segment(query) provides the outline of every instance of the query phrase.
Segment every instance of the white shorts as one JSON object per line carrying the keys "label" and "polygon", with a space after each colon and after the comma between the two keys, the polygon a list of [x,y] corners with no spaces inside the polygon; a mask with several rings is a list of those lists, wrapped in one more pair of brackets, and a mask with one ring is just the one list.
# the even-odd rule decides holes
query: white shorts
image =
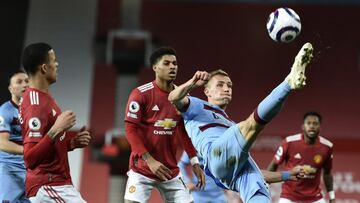
{"label": "white shorts", "polygon": [[125,195],[124,199],[143,203],[147,202],[149,199],[153,188],[158,189],[163,199],[168,203],[186,203],[193,202],[193,199],[180,174],[174,178],[170,180],[166,181],[156,181],[131,170],[127,173],[128,177],[126,186]]}
{"label": "white shorts", "polygon": [[[298,203],[285,198],[280,198],[279,201],[279,203]],[[323,198],[314,202],[311,203],[326,203],[325,199]]]}
{"label": "white shorts", "polygon": [[81,196],[79,192],[71,185],[63,185],[61,186],[41,186],[38,191],[36,195],[37,196],[30,197],[29,200],[33,203],[86,203],[86,202]]}

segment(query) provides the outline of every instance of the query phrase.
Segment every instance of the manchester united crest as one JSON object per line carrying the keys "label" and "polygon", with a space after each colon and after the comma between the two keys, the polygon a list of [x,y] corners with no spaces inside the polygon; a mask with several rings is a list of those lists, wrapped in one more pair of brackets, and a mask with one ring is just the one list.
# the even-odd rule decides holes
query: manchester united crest
{"label": "manchester united crest", "polygon": [[129,192],[132,193],[134,193],[136,191],[136,187],[134,186],[130,186],[129,188]]}
{"label": "manchester united crest", "polygon": [[322,161],[322,156],[318,154],[314,156],[314,159],[313,159],[316,164],[320,164]]}

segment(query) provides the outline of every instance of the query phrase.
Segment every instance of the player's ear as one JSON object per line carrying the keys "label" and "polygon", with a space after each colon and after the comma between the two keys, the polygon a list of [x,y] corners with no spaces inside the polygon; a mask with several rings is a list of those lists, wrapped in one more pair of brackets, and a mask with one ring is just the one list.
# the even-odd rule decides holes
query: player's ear
{"label": "player's ear", "polygon": [[10,84],[8,87],[9,92],[12,93],[12,88]]}
{"label": "player's ear", "polygon": [[204,89],[204,94],[208,97],[210,97],[209,92],[209,90],[206,85]]}
{"label": "player's ear", "polygon": [[157,65],[153,65],[152,68],[155,73],[157,68],[156,66]]}
{"label": "player's ear", "polygon": [[44,74],[47,72],[47,65],[44,63],[40,65],[40,71],[43,75]]}

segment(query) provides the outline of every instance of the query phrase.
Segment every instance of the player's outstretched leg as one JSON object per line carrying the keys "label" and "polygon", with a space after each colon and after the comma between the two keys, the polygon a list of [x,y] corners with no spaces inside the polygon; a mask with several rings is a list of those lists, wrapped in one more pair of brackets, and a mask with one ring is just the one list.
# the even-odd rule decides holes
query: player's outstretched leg
{"label": "player's outstretched leg", "polygon": [[310,62],[313,57],[312,52],[313,54],[313,48],[311,44],[309,43],[305,43],[295,58],[295,60],[291,69],[291,71],[287,77],[286,76],[286,80],[289,84],[292,90],[294,90],[303,88],[306,84],[306,82],[305,69]]}
{"label": "player's outstretched leg", "polygon": [[296,57],[293,65],[289,74],[284,81],[271,92],[259,105],[254,115],[257,122],[261,124],[265,124],[271,121],[274,116],[279,112],[287,96],[290,94],[291,90],[296,90],[301,88],[305,86],[305,79],[306,81],[305,73],[305,69],[310,62],[311,62],[313,49],[312,45],[309,43],[305,43],[302,47]]}

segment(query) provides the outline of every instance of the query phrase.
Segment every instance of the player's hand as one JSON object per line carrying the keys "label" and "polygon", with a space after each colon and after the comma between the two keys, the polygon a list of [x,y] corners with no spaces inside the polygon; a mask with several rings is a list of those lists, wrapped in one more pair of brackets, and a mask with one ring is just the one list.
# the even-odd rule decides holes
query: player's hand
{"label": "player's hand", "polygon": [[306,172],[303,167],[304,166],[297,165],[299,166],[296,166],[290,170],[290,180],[293,181],[299,181],[297,180],[301,179],[305,178],[306,174]]}
{"label": "player's hand", "polygon": [[171,170],[164,165],[160,162],[156,160],[151,156],[149,156],[146,161],[147,164],[153,174],[154,174],[160,179],[164,181],[171,179]]}
{"label": "player's hand", "polygon": [[204,173],[199,164],[196,164],[192,166],[192,169],[197,178],[198,182],[197,181],[196,187],[202,189],[205,187],[205,177]]}
{"label": "player's hand", "polygon": [[62,112],[57,118],[55,122],[51,128],[48,133],[49,137],[53,139],[58,135],[63,132],[66,131],[74,126],[76,122],[76,116],[74,112],[69,110]]}
{"label": "player's hand", "polygon": [[90,132],[86,130],[86,126],[83,126],[80,130],[76,135],[71,141],[71,149],[80,148],[81,148],[85,147],[89,145],[91,139]]}
{"label": "player's hand", "polygon": [[191,80],[190,80],[193,87],[200,87],[206,84],[208,81],[210,77],[210,74],[208,72],[204,71],[197,71],[194,75]]}
{"label": "player's hand", "polygon": [[189,183],[186,185],[190,192],[193,191],[197,190],[197,189],[196,185],[192,183]]}

